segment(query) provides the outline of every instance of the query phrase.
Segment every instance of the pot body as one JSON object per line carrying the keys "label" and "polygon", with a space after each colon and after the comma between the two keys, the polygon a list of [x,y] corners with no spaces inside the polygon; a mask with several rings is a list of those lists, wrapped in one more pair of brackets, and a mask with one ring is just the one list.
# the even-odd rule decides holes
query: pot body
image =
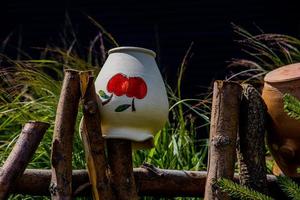
{"label": "pot body", "polygon": [[96,91],[99,95],[102,101],[101,118],[101,124],[103,135],[107,138],[127,139],[137,142],[144,142],[148,140],[152,140],[155,133],[159,131],[164,125],[167,120],[169,105],[165,86],[157,65],[155,59],[155,53],[151,50],[135,47],[120,47],[109,50],[109,55],[102,68],[95,82]]}
{"label": "pot body", "polygon": [[284,110],[283,95],[287,93],[292,95],[300,99],[300,64],[294,64],[282,67],[270,72],[266,76],[262,96],[267,106],[270,119],[269,128],[268,126],[267,142],[270,150],[276,162],[283,173],[294,178],[300,176],[297,169],[300,167],[300,121],[289,117]]}

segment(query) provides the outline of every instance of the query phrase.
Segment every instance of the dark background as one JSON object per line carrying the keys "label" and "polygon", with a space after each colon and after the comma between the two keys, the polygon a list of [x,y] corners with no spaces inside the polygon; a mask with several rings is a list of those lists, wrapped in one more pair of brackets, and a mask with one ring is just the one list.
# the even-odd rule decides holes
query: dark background
{"label": "dark background", "polygon": [[278,2],[269,0],[228,0],[224,1],[210,0],[203,1],[199,0],[171,1],[99,1],[87,0],[83,1],[31,0],[1,0],[0,21],[0,40],[3,41],[11,33],[11,45],[19,46],[30,54],[31,47],[38,46],[43,47],[48,43],[56,43],[59,39],[59,33],[63,32],[66,13],[70,16],[75,32],[78,32],[78,39],[88,46],[90,40],[96,36],[97,30],[87,19],[86,15],[93,17],[111,33],[122,46],[139,46],[152,49],[158,53],[158,62],[164,75],[171,82],[177,79],[177,71],[183,57],[191,42],[194,42],[193,51],[194,55],[189,63],[184,80],[184,91],[186,96],[193,96],[202,92],[204,87],[209,86],[214,78],[222,78],[228,61],[232,58],[243,57],[239,46],[233,41],[236,37],[233,32],[231,23],[237,24],[254,33],[258,33],[258,27],[267,33],[280,33],[299,36],[299,13],[295,2],[285,1]]}

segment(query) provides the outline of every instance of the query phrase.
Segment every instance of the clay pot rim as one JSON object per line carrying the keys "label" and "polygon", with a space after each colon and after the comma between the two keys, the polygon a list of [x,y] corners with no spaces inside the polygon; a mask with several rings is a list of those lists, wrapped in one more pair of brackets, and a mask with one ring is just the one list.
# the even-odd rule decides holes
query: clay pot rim
{"label": "clay pot rim", "polygon": [[113,53],[120,52],[129,51],[133,51],[145,53],[150,55],[154,57],[154,58],[156,57],[156,53],[153,51],[152,50],[140,47],[126,46],[122,46],[124,47],[117,47],[109,50],[108,53],[109,55]]}
{"label": "clay pot rim", "polygon": [[[285,65],[269,72],[265,75],[264,80],[265,82],[272,83],[277,83],[290,81],[299,80],[300,78],[300,63],[292,63],[294,64]],[[284,71],[285,69],[290,77],[287,77],[287,75],[280,75],[280,72]],[[293,73],[291,72],[296,72],[294,71],[299,71],[299,73]]]}

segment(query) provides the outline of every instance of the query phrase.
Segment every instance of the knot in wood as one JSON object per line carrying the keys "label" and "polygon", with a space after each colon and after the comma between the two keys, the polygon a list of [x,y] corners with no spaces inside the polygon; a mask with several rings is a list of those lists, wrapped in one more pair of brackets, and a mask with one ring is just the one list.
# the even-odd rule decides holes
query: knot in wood
{"label": "knot in wood", "polygon": [[84,106],[85,111],[86,111],[90,114],[95,114],[98,108],[97,103],[94,101],[88,101]]}
{"label": "knot in wood", "polygon": [[58,188],[56,183],[52,182],[51,183],[49,187],[49,191],[52,196],[55,196],[59,191],[63,191],[58,189],[60,188]]}
{"label": "knot in wood", "polygon": [[231,143],[230,140],[228,136],[218,135],[219,136],[214,136],[211,141],[211,144],[216,147],[223,147],[229,145]]}
{"label": "knot in wood", "polygon": [[157,176],[162,176],[165,174],[162,172],[157,168],[153,165],[148,163],[143,163],[141,167],[142,168],[146,169],[149,173],[152,173],[152,175]]}

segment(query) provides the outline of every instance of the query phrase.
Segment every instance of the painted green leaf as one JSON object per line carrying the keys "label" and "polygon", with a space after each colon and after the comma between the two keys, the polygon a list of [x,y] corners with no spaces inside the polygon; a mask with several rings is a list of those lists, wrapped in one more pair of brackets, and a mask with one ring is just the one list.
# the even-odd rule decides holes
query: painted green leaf
{"label": "painted green leaf", "polygon": [[101,98],[105,99],[109,99],[110,97],[102,90],[101,90],[98,92]]}
{"label": "painted green leaf", "polygon": [[120,112],[124,111],[130,107],[132,105],[128,104],[123,104],[119,106],[115,109],[115,112]]}

